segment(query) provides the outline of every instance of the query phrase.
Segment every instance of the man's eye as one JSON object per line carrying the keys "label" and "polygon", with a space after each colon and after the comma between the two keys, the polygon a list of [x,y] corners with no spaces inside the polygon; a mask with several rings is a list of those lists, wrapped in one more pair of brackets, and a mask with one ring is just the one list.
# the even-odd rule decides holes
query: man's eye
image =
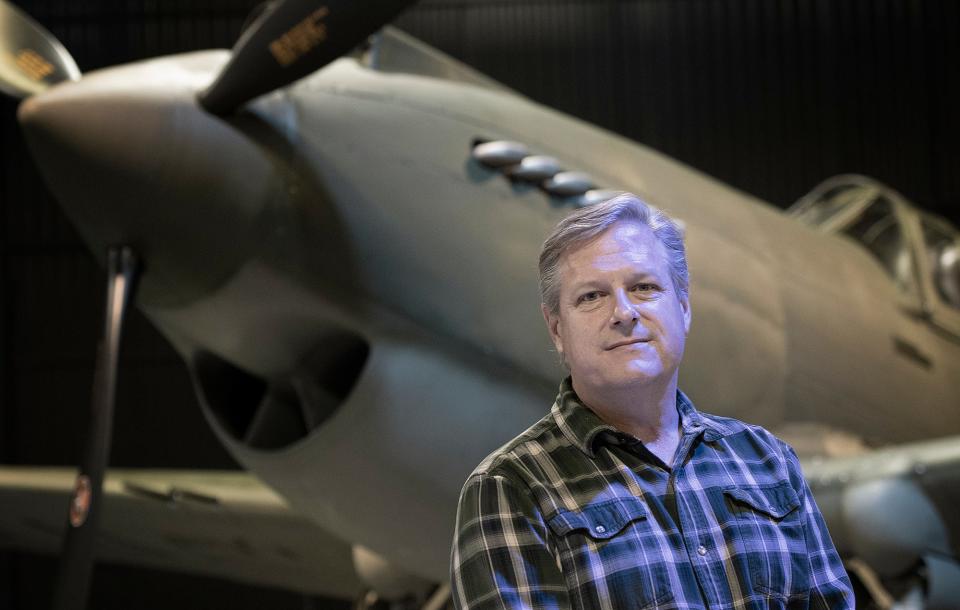
{"label": "man's eye", "polygon": [[599,299],[600,295],[599,291],[591,291],[580,296],[577,301],[578,304],[587,302],[591,302],[595,301]]}
{"label": "man's eye", "polygon": [[659,290],[659,286],[657,284],[649,283],[639,283],[634,286],[634,290],[637,290],[642,292],[646,292],[655,291]]}

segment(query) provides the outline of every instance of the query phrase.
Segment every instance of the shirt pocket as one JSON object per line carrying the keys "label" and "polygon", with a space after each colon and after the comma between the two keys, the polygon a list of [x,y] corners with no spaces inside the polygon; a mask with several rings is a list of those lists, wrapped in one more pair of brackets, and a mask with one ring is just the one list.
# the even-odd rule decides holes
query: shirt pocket
{"label": "shirt pocket", "polygon": [[767,486],[729,487],[722,490],[740,538],[735,542],[739,552],[746,557],[752,588],[756,592],[784,600],[807,596],[809,586],[809,564],[800,499],[788,481]]}
{"label": "shirt pocket", "polygon": [[[547,521],[556,539],[566,582],[580,608],[599,608],[605,605],[618,609],[648,610],[673,599],[666,562],[670,555],[662,552],[657,528],[648,519],[647,505],[639,498],[627,497],[587,505],[576,511],[561,510]],[[601,598],[609,599],[608,604],[601,604]]]}

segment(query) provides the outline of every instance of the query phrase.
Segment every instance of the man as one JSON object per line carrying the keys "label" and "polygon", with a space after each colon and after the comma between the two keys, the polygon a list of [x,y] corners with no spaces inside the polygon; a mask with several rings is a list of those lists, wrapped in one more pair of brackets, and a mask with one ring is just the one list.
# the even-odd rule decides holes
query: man
{"label": "man", "polygon": [[457,608],[711,609],[854,608],[851,586],[792,450],[763,428],[699,412],[678,388],[678,371],[691,321],[685,249],[679,229],[666,215],[627,193],[600,204],[582,209],[562,220],[544,244],[540,259],[542,311],[554,344],[569,372],[549,415],[483,461],[468,479],[461,494],[452,557],[452,595]]}

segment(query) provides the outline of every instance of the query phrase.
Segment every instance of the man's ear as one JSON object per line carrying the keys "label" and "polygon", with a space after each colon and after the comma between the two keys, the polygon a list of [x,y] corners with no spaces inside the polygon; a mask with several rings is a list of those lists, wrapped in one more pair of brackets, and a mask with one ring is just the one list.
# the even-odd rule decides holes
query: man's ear
{"label": "man's ear", "polygon": [[685,334],[689,333],[691,325],[692,317],[692,312],[689,299],[689,296],[687,296],[682,298],[680,302],[683,311]]}
{"label": "man's ear", "polygon": [[555,348],[559,354],[563,355],[562,343],[562,339],[559,326],[559,315],[552,314],[546,304],[541,304],[541,311],[548,329],[551,339],[554,344]]}

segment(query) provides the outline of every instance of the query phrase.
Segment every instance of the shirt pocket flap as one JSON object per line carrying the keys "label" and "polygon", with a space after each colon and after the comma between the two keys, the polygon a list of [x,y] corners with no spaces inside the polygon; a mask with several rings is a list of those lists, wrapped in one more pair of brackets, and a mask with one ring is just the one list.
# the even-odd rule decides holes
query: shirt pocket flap
{"label": "shirt pocket flap", "polygon": [[593,539],[601,540],[608,539],[618,534],[627,525],[633,521],[647,518],[647,505],[639,498],[627,497],[602,502],[585,506],[579,511],[571,511],[561,510],[548,520],[548,524],[556,535],[563,536],[575,530],[582,530]]}
{"label": "shirt pocket flap", "polygon": [[788,481],[777,485],[750,487],[727,487],[722,492],[735,501],[745,504],[755,510],[777,519],[781,519],[800,506],[800,501],[796,492]]}

